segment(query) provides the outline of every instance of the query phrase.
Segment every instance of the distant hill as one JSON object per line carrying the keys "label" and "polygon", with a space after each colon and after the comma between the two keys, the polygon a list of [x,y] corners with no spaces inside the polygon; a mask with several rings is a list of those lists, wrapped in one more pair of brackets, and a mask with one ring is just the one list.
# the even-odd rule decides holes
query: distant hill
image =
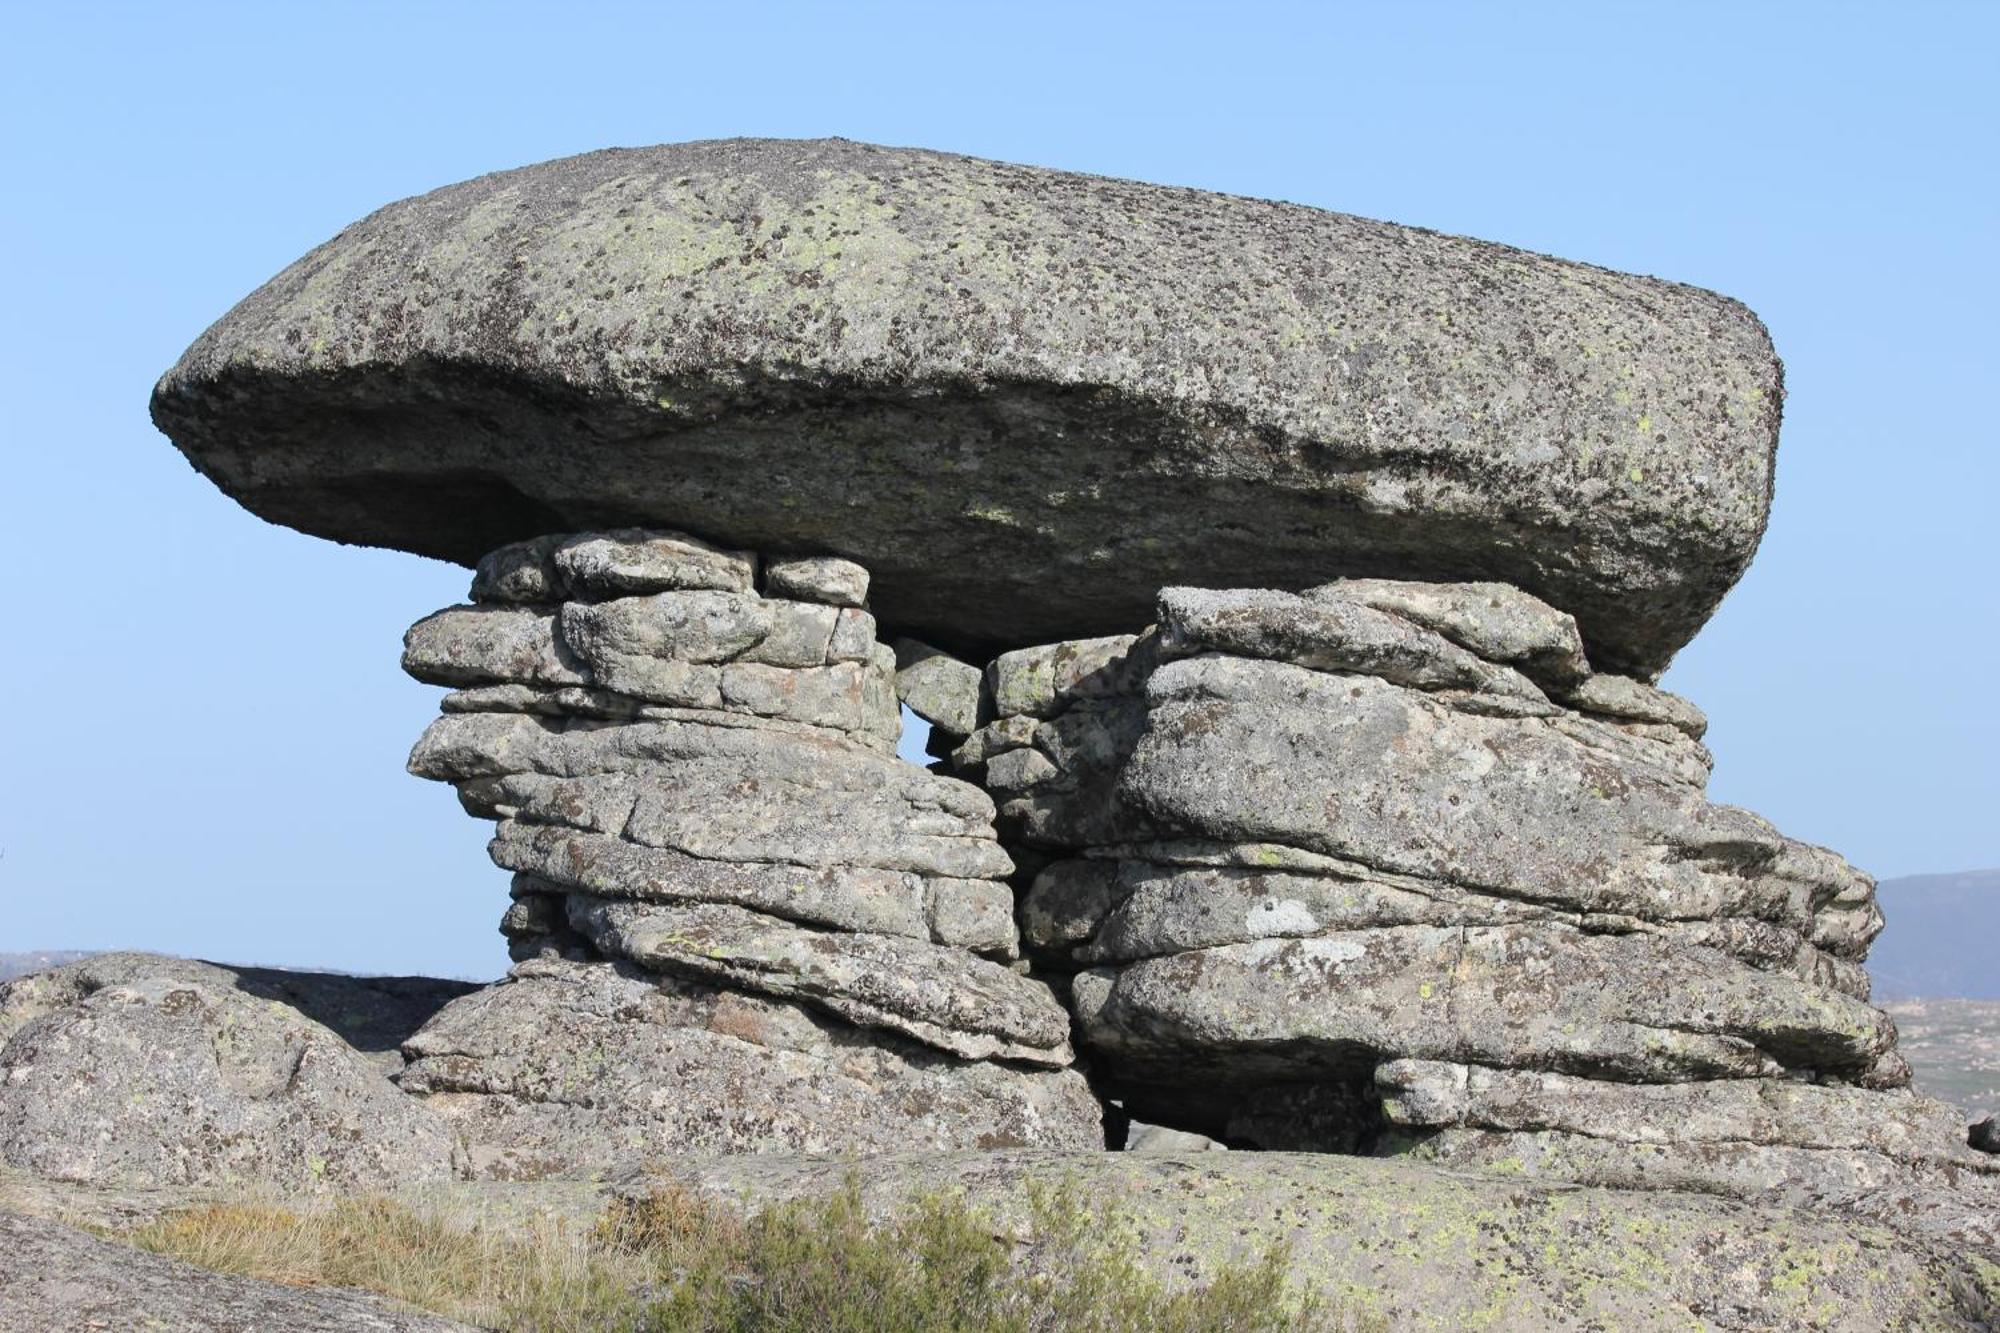
{"label": "distant hill", "polygon": [[60,966],[87,956],[87,951],[32,951],[26,952],[0,953],[0,981],[4,981],[33,972]]}
{"label": "distant hill", "polygon": [[1912,1067],[1917,1091],[1961,1106],[1969,1122],[1985,1115],[2000,1115],[2000,1002],[1942,999],[1893,1001],[1885,1006],[1898,1025],[1901,1051]]}
{"label": "distant hill", "polygon": [[1939,998],[2000,1001],[2000,869],[1896,878],[1880,882],[1877,894],[1888,925],[1871,950],[1867,966],[1876,984],[1878,999]]}

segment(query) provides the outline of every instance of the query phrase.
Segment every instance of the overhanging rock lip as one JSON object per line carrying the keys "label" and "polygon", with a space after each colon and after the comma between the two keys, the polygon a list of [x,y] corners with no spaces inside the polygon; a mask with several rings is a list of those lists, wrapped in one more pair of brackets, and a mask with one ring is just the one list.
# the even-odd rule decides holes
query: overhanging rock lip
{"label": "overhanging rock lip", "polygon": [[[1753,555],[1767,518],[1782,376],[1762,323],[1739,303],[1690,287],[1307,207],[842,141],[727,140],[595,153],[482,177],[379,209],[281,273],[201,336],[154,391],[154,417],[201,471],[255,512],[316,534],[466,560],[526,531],[627,523],[688,527],[725,541],[839,551],[872,566],[898,626],[981,649],[1132,627],[1143,620],[1141,584],[1292,586],[1350,573],[1506,578],[1576,613],[1603,665],[1654,675],[1699,626]],[[929,574],[961,548],[992,571],[1029,559],[1022,581],[1074,589],[1075,613],[1041,634],[1008,622],[975,624],[981,580],[940,591]],[[456,535],[454,481],[522,496],[520,511]],[[832,465],[871,460],[863,502],[797,459],[811,444]],[[812,513],[787,524],[737,492],[762,488]],[[585,448],[599,460],[595,490],[562,475],[561,456]],[[883,531],[928,503],[925,547]],[[1147,540],[1180,546],[1173,560],[1144,555]],[[843,394],[864,404],[850,421],[835,406]]]}

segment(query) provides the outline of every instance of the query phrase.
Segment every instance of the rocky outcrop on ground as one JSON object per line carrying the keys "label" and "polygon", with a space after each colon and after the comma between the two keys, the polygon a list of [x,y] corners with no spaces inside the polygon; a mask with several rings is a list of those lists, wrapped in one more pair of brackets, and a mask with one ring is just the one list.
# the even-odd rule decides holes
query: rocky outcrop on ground
{"label": "rocky outcrop on ground", "polygon": [[519,966],[504,984],[453,1003],[409,1041],[402,1085],[454,1121],[481,1171],[527,1176],[602,1166],[625,1155],[713,1151],[877,1151],[896,1146],[1102,1146],[1101,1110],[1072,1065],[1069,1016],[1050,988],[1018,967],[1009,860],[994,837],[992,802],[975,787],[898,761],[895,661],[866,606],[868,573],[846,560],[760,558],[668,533],[626,531],[542,539],[494,552],[475,575],[473,603],[439,612],[411,628],[403,663],[419,679],[458,687],[411,756],[412,772],[456,784],[467,811],[498,821],[491,855],[515,876],[504,928]]}
{"label": "rocky outcrop on ground", "polygon": [[443,1118],[393,1086],[384,1067],[296,1006],[303,996],[353,1015],[352,1032],[382,1032],[465,987],[420,979],[360,979],[222,967],[151,955],[109,954],[0,985],[0,1162],[56,1179],[127,1185],[271,1186],[298,1191],[369,1190],[450,1178],[455,1170],[453,1133]]}
{"label": "rocky outcrop on ground", "polygon": [[1162,585],[1301,587],[1346,574],[1506,580],[1575,613],[1600,665],[1655,674],[1707,617],[1755,552],[1768,512],[1783,379],[1764,327],[1742,305],[1697,289],[1317,209],[837,140],[735,140],[601,152],[487,176],[388,207],[349,227],[245,300],[192,346],[154,391],[153,418],[199,468],[256,513],[313,533],[471,562],[507,541],[625,521],[695,532],[747,549],[839,552],[874,571],[877,608],[899,630],[966,654],[1139,628]]}
{"label": "rocky outcrop on ground", "polygon": [[1507,586],[1343,580],[1304,592],[1166,590],[1145,634],[1010,652],[989,669],[992,720],[955,751],[955,767],[996,794],[1004,833],[1040,870],[1022,905],[1028,948],[1047,966],[1067,972],[1084,1051],[1132,1115],[1251,1147],[1408,1153],[1439,1162],[1598,1184],[1663,1187],[1861,1207],[1986,1244],[2000,1243],[2000,1161],[1971,1147],[1957,1111],[1910,1094],[1892,1023],[1870,1004],[1862,957],[1881,924],[1870,881],[1832,853],[1787,839],[1751,813],[1707,802],[1703,717],[1688,703],[1630,678],[1592,672],[1572,618]]}
{"label": "rocky outcrop on ground", "polygon": [[100,989],[143,981],[182,981],[225,990],[295,1009],[309,1019],[328,1028],[387,1075],[402,1069],[401,1044],[446,1003],[477,988],[473,983],[425,977],[368,976],[217,964],[140,952],[110,952],[76,957],[34,972],[0,988],[0,1045],[30,1021],[82,1001]]}

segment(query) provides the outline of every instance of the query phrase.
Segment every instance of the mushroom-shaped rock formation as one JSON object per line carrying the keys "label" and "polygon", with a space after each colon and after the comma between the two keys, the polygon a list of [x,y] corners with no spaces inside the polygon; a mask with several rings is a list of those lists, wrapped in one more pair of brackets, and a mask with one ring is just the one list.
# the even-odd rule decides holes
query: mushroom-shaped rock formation
{"label": "mushroom-shaped rock formation", "polygon": [[1576,616],[1597,668],[1651,679],[1695,632],[1750,561],[1767,520],[1782,374],[1762,325],[1744,306],[1701,290],[1450,236],[1292,205],[843,141],[734,140],[599,152],[484,177],[381,209],[292,265],[206,332],[156,387],[153,417],[202,472],[257,514],[320,535],[471,563],[504,543],[545,533],[633,526],[682,530],[759,551],[835,553],[866,565],[884,626],[966,655],[1140,628],[1162,585],[1299,588],[1346,576],[1506,581]]}

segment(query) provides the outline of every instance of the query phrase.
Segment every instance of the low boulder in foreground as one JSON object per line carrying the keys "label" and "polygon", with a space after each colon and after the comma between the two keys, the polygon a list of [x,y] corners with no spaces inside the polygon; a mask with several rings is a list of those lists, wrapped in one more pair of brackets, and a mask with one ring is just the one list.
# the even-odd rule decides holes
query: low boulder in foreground
{"label": "low boulder in foreground", "polygon": [[[452,1132],[440,1116],[390,1083],[383,1068],[289,1002],[240,988],[236,971],[188,960],[113,954],[0,985],[0,1161],[52,1178],[110,1184],[368,1190],[449,1179],[454,1173]],[[354,1012],[347,1027],[364,1032],[387,1021],[381,986],[364,980],[295,974],[278,993],[319,995],[345,981]],[[451,983],[422,983],[425,993],[451,988]]]}

